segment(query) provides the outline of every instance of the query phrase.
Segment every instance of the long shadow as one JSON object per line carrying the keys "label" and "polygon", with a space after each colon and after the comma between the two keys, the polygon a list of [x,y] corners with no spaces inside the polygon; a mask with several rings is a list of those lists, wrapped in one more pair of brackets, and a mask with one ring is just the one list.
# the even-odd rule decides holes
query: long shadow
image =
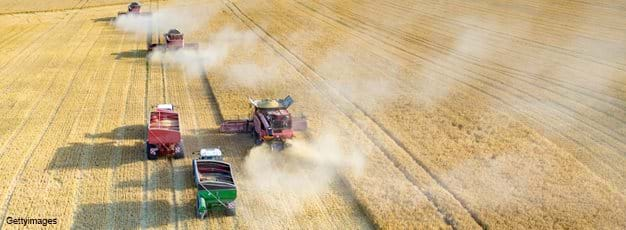
{"label": "long shadow", "polygon": [[[109,142],[91,144],[87,143],[72,143],[68,146],[57,149],[53,158],[48,164],[47,169],[52,170],[74,168],[76,169],[86,167],[83,169],[102,168],[111,168],[113,160],[118,157],[121,159],[131,159],[134,161],[139,161],[143,158],[133,156],[129,157],[124,155],[138,155],[143,153],[144,146],[144,142],[137,142],[132,145],[118,145],[113,141],[107,141]],[[131,163],[126,160],[125,163]]]}
{"label": "long shadow", "polygon": [[123,59],[141,58],[145,58],[146,57],[148,53],[147,50],[131,50],[129,51],[124,51],[115,53],[111,53],[111,55],[114,55],[116,60]]}
{"label": "long shadow", "polygon": [[109,17],[105,17],[92,19],[93,22],[110,22],[114,21],[116,17],[112,17],[113,16]]}
{"label": "long shadow", "polygon": [[[143,160],[145,151],[144,142],[139,140],[143,140],[145,136],[145,125],[130,125],[116,128],[108,132],[95,134],[87,134],[84,136],[90,139],[106,139],[106,142],[94,143],[72,143],[68,146],[62,147],[57,149],[53,158],[49,163],[47,169],[60,169],[88,167],[85,169],[96,168],[107,168],[112,167],[113,159],[120,159],[120,163],[131,163],[137,161]],[[134,140],[133,145],[121,145],[120,140]],[[86,162],[80,162],[84,159]]]}
{"label": "long shadow", "polygon": [[141,140],[145,138],[145,132],[146,126],[144,125],[129,125],[127,126],[119,127],[114,129],[109,132],[94,134],[86,134],[85,137],[90,138],[104,138],[114,140],[119,138],[117,137],[118,133],[124,133],[123,139],[134,139]]}
{"label": "long shadow", "polygon": [[[208,143],[208,146],[200,146],[196,144],[187,143],[185,148],[186,156],[182,159],[171,159],[176,161],[185,160],[191,161],[191,160],[199,157],[192,152],[197,152],[201,149],[193,149],[189,146],[198,146],[198,148],[219,147],[222,151],[227,162],[231,163],[238,162],[242,162],[247,154],[254,146],[254,142],[249,134],[225,134],[221,133],[216,129],[200,129],[198,130],[191,130],[190,133],[198,134],[195,136],[187,135],[183,136],[183,140],[193,140],[197,138],[201,138],[203,143]],[[142,180],[119,181],[116,186],[121,189],[143,187],[144,181]],[[193,185],[193,175],[191,166],[186,166],[181,168],[175,168],[177,174],[182,172],[185,175],[189,175],[186,179],[186,184]],[[154,172],[152,172],[148,179],[151,180],[157,180],[165,175],[169,175],[170,168],[159,168]],[[170,190],[170,187],[157,187],[155,188],[148,188],[148,190]],[[156,161],[165,161],[170,160],[165,158],[160,158]],[[140,154],[144,154],[142,147],[141,150]],[[182,190],[186,188],[178,188]]]}

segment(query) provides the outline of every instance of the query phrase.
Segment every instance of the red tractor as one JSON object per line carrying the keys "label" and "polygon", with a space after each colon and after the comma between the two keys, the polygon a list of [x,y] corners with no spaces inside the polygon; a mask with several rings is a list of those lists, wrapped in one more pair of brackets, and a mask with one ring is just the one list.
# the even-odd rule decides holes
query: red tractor
{"label": "red tractor", "polygon": [[257,145],[267,142],[270,144],[270,148],[275,151],[283,150],[286,140],[294,137],[294,131],[301,131],[307,129],[307,123],[304,117],[294,118],[287,109],[293,102],[293,99],[289,96],[283,99],[265,99],[255,100],[249,99],[253,110],[250,118],[243,120],[227,120],[222,123],[220,127],[220,132],[227,133],[251,133]]}
{"label": "red tractor", "polygon": [[137,15],[141,13],[141,4],[138,2],[132,2],[128,5],[128,9],[129,10],[125,11],[118,12],[118,16],[123,15],[130,14]]}
{"label": "red tractor", "polygon": [[186,48],[197,49],[199,44],[195,43],[184,43],[184,34],[179,31],[180,30],[174,29],[170,29],[164,36],[165,44],[154,43],[153,44],[151,40],[148,44],[148,51],[151,51],[155,49],[162,49],[166,51],[169,50],[177,50],[182,48]]}
{"label": "red tractor", "polygon": [[148,121],[148,137],[146,141],[146,155],[149,160],[153,160],[157,159],[159,155],[173,156],[176,160],[184,157],[184,150],[180,132],[179,119],[178,113],[173,110],[173,105],[169,104],[158,104],[156,110],[151,112]]}

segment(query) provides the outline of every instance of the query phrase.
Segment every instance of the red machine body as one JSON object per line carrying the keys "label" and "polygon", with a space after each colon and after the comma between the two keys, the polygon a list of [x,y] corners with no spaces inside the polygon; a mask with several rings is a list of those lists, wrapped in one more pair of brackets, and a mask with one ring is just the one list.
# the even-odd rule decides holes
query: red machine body
{"label": "red machine body", "polygon": [[272,99],[250,100],[253,110],[250,118],[245,120],[227,120],[222,123],[220,127],[220,132],[227,133],[251,133],[255,140],[256,145],[264,142],[268,142],[273,150],[282,150],[285,141],[294,137],[294,132],[307,129],[307,121],[302,117],[293,117],[287,109],[293,102],[292,98],[289,96],[284,99]]}
{"label": "red machine body", "polygon": [[118,16],[128,14],[137,14],[137,15],[141,13],[141,4],[138,2],[131,2],[128,6],[128,8],[126,12],[118,12]]}
{"label": "red machine body", "polygon": [[155,49],[164,49],[165,51],[170,50],[175,50],[183,48],[188,48],[195,49],[199,48],[197,43],[187,43],[187,45],[184,41],[184,34],[179,31],[176,29],[172,29],[165,33],[164,36],[165,44],[151,43],[149,43],[148,47],[148,51],[151,51]]}
{"label": "red machine body", "polygon": [[146,150],[147,158],[152,160],[157,159],[159,155],[175,156],[173,158],[184,158],[184,152],[180,131],[179,120],[179,116],[177,112],[173,111],[173,106],[170,104],[159,104],[155,111],[151,112],[148,122],[148,136],[146,142]]}

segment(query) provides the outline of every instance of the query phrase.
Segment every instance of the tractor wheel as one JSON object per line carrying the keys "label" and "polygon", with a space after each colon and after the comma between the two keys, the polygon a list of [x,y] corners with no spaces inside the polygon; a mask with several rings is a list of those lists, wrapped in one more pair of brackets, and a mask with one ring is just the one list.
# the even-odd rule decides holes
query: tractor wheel
{"label": "tractor wheel", "polygon": [[236,207],[234,202],[230,202],[229,204],[228,202],[228,208],[225,209],[225,215],[230,216],[235,216],[236,214]]}
{"label": "tractor wheel", "polygon": [[158,157],[158,147],[155,145],[151,144],[147,142],[146,143],[146,155],[148,160],[156,160]]}
{"label": "tractor wheel", "polygon": [[175,147],[174,159],[180,159],[184,158],[184,146],[181,140],[181,143],[177,144]]}
{"label": "tractor wheel", "polygon": [[284,148],[284,142],[282,141],[278,141],[274,140],[276,141],[272,141],[270,145],[270,150],[273,151],[282,151]]}
{"label": "tractor wheel", "polygon": [[204,219],[207,213],[208,212],[200,212],[199,209],[198,201],[197,201],[195,206],[196,212],[196,216],[201,219]]}
{"label": "tractor wheel", "polygon": [[259,136],[257,132],[256,134],[256,131],[253,131],[253,137],[256,145],[260,145],[264,142],[263,141]]}

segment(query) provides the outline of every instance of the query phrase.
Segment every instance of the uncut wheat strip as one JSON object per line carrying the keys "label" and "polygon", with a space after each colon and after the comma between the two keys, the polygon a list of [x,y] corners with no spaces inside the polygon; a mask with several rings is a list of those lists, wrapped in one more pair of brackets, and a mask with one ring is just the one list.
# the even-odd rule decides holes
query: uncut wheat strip
{"label": "uncut wheat strip", "polygon": [[[111,210],[113,219],[109,220],[109,227],[117,229],[137,228],[141,226],[141,209],[143,201],[143,189],[142,185],[144,178],[145,152],[143,139],[145,138],[145,112],[146,89],[146,73],[145,60],[142,58],[134,58],[118,64],[123,65],[130,65],[129,72],[119,74],[127,74],[131,76],[127,85],[128,87],[123,122],[120,127],[122,129],[116,133],[116,138],[119,142],[115,153],[120,156],[111,183]],[[143,41],[135,41],[135,51],[137,52],[146,45]]]}
{"label": "uncut wheat strip", "polygon": [[[344,113],[346,112],[342,112],[340,113]],[[416,223],[415,223],[413,224],[418,224]],[[266,39],[266,41],[267,41],[267,40]],[[288,59],[288,61],[289,61],[289,60]],[[296,68],[297,68],[297,67],[296,66]],[[347,115],[346,114],[346,116],[347,116]],[[384,221],[383,220],[383,222],[384,222]]]}
{"label": "uncut wheat strip", "polygon": [[[94,117],[89,116],[94,102],[97,102],[96,98],[100,97],[105,92],[105,88],[79,88],[84,85],[91,87],[88,80],[94,78],[93,82],[96,86],[100,84],[97,75],[91,74],[91,77],[81,78],[77,79],[78,88],[69,91],[64,100],[57,110],[58,114],[62,114],[64,116],[57,116],[51,124],[49,131],[43,138],[44,144],[39,146],[40,151],[51,150],[58,150],[53,154],[36,155],[32,160],[31,166],[23,172],[29,178],[37,178],[37,174],[41,173],[40,168],[47,168],[49,171],[44,176],[50,176],[49,183],[42,182],[49,190],[43,202],[49,204],[51,208],[62,206],[72,202],[76,180],[76,168],[79,162],[80,155],[77,156],[76,153],[81,154],[87,149],[86,144],[80,143],[69,143],[62,149],[64,141],[59,141],[59,136],[65,136],[68,128],[73,124],[78,128],[74,130],[73,136],[70,136],[70,140],[80,141],[86,132],[81,130],[91,128],[89,124]],[[71,222],[71,216],[72,212],[67,206],[63,210],[57,209],[47,209],[38,211],[55,216],[64,221],[63,226]],[[19,203],[22,200],[28,200],[38,196],[37,190],[26,189],[22,190],[17,189],[15,203]],[[73,68],[82,68],[72,75],[77,76],[83,75],[81,72],[89,73],[98,68],[95,64],[86,64],[85,65],[73,66]],[[88,56],[84,59],[87,63],[91,63],[95,58],[104,54],[104,48],[98,52],[90,52]],[[84,107],[74,107],[73,105],[77,104],[86,99]],[[93,39],[96,40],[100,34],[93,34]],[[88,94],[88,98],[83,98],[84,94]],[[81,114],[85,114],[86,118],[81,118]],[[23,198],[18,200],[18,195]],[[58,126],[67,127],[62,129]]]}
{"label": "uncut wheat strip", "polygon": [[[510,72],[502,74],[494,72],[485,72],[483,66],[465,65],[460,65],[464,62],[460,63],[452,63],[451,66],[468,66],[468,68],[477,67],[484,70],[483,71],[477,70],[473,72],[477,72],[480,71],[482,75],[491,80],[495,79],[487,76],[497,75],[507,76],[511,75],[510,81],[515,81],[512,88],[524,94],[525,90],[519,90],[523,86],[538,87],[537,89],[533,89],[532,92],[537,92],[534,94],[527,94],[528,96],[538,98],[550,98],[556,105],[564,107],[560,110],[567,114],[572,113],[581,114],[581,111],[586,111],[586,113],[592,113],[594,116],[586,116],[582,118],[583,120],[587,118],[591,120],[591,122],[599,122],[606,126],[612,127],[621,122],[619,118],[619,112],[617,116],[609,115],[610,114],[618,112],[617,107],[609,107],[608,111],[604,112],[592,110],[583,110],[583,107],[588,106],[596,108],[595,104],[604,104],[604,100],[589,102],[586,97],[576,97],[574,101],[573,96],[564,92],[557,94],[550,92],[552,90],[546,88],[523,79],[520,81],[514,76]],[[610,131],[603,133],[610,137],[614,138],[621,133],[622,129],[618,128],[616,132]],[[537,96],[535,95],[536,93],[549,93],[543,97]],[[448,61],[452,61],[457,58],[449,58]],[[562,100],[554,100],[554,96]],[[603,108],[608,105],[603,105],[602,108]],[[476,46],[480,45],[480,43],[475,45]]]}
{"label": "uncut wheat strip", "polygon": [[[596,162],[593,163],[597,166],[599,164]],[[595,169],[598,167],[591,167]],[[603,166],[601,167],[607,167],[605,166],[607,165]],[[602,163],[600,162],[600,164],[604,164]],[[606,174],[605,172],[604,174]],[[619,159],[618,160],[619,162]],[[587,162],[588,162],[588,161],[587,160]],[[613,160],[613,162],[614,162],[614,161]]]}
{"label": "uncut wheat strip", "polygon": [[[427,10],[423,7],[415,7],[408,3],[395,2],[385,1],[378,5],[379,11],[389,7],[394,9],[402,14],[409,13],[425,17],[423,21],[431,21],[440,23],[450,26],[455,25],[482,31],[485,35],[495,39],[499,38],[509,40],[516,42],[521,42],[526,44],[526,49],[509,49],[515,53],[521,53],[536,54],[539,49],[542,53],[547,52],[552,56],[557,56],[556,60],[568,60],[564,63],[569,63],[583,61],[589,63],[612,66],[619,67],[609,62],[617,60],[600,60],[603,58],[597,57],[589,56],[589,51],[582,51],[570,50],[567,48],[576,48],[579,46],[572,46],[566,47],[562,46],[562,39],[568,37],[561,34],[556,39],[547,34],[542,32],[540,37],[535,34],[529,34],[525,23],[510,24],[506,31],[489,30],[488,26],[492,24],[481,21],[473,20],[469,21],[459,20],[448,16],[456,14],[450,12],[434,11]],[[586,71],[590,70],[578,65],[570,65],[567,67],[577,69],[580,71]],[[490,11],[487,15],[492,16],[495,11]],[[523,21],[535,24],[535,21]],[[439,31],[439,33],[448,33],[448,31]],[[448,8],[453,11],[458,9]],[[414,23],[421,22],[416,20]],[[531,40],[530,35],[533,35]],[[497,42],[492,44],[497,45]]]}
{"label": "uncut wheat strip", "polygon": [[[376,65],[380,66],[378,68],[387,68],[379,65],[379,61],[376,62],[374,62],[373,65],[372,65],[365,67],[357,68],[360,69],[366,69],[370,67],[372,67],[371,69],[366,71],[366,73],[370,73],[372,71],[376,71],[380,72],[379,69],[376,68]],[[409,90],[410,92],[414,92],[416,90]],[[594,161],[595,166],[597,166],[599,165],[595,162]],[[596,169],[599,167],[593,167],[592,168]],[[603,166],[601,167],[607,167],[605,166],[607,165]],[[374,50],[372,49],[367,49],[370,50]],[[378,73],[381,74],[385,74],[383,73]],[[409,117],[411,116],[407,116],[405,117]],[[407,78],[407,79],[411,80],[408,78]],[[602,164],[601,161],[600,164]],[[380,63],[382,63],[381,61]],[[619,159],[618,160],[619,162]]]}
{"label": "uncut wheat strip", "polygon": [[[23,154],[26,153],[32,153],[34,148],[38,145],[46,131],[49,127],[41,126],[42,121],[49,123],[54,117],[59,104],[63,99],[62,94],[61,97],[45,97],[38,103],[37,108],[33,110],[33,113],[18,134],[11,143],[13,145],[6,148],[9,150],[2,155],[1,162],[14,162],[21,166],[15,167],[11,167],[1,170],[1,175],[4,181],[13,181],[8,183],[2,185],[3,203],[2,207],[3,213],[3,217],[7,215],[8,204],[11,199],[14,190],[19,176],[32,156],[32,154]],[[55,81],[50,85],[48,95],[55,95],[54,92],[59,92],[63,89],[68,89],[71,85],[71,81]],[[69,59],[68,66],[80,64],[80,59]],[[78,43],[82,43],[84,41],[81,39]],[[10,164],[1,164],[7,166]],[[29,145],[32,141],[36,141]],[[16,163],[22,161],[22,163]]]}
{"label": "uncut wheat strip", "polygon": [[[590,106],[603,113],[603,116],[610,116],[614,119],[619,117],[623,107],[623,102],[615,99],[609,94],[597,94],[589,91],[595,88],[600,93],[608,90],[593,86],[579,90],[565,85],[570,85],[569,81],[558,81],[559,77],[555,83],[551,76],[541,76],[535,73],[547,68],[545,62],[554,62],[545,58],[537,58],[537,54],[541,53],[543,57],[552,57],[559,62],[559,75],[575,79],[585,79],[590,75],[597,75],[597,69],[601,69],[603,73],[617,70],[604,65],[600,65],[580,60],[569,60],[565,57],[544,54],[546,50],[539,50],[531,46],[508,37],[497,39],[485,34],[477,33],[475,35],[463,37],[465,42],[478,41],[473,47],[477,50],[492,50],[494,56],[499,57],[495,60],[489,59],[480,61],[481,66],[505,73],[514,79],[523,81],[539,87],[541,91],[554,92],[567,98],[578,97],[582,104]],[[413,43],[419,40],[407,38],[419,38],[419,34],[412,32],[418,30],[428,30],[429,36],[443,36],[443,37],[430,39],[438,42],[452,39],[458,36],[459,32],[466,33],[482,30],[481,29],[464,26],[446,25],[451,28],[441,29],[439,25],[435,26],[427,23],[420,23],[420,27],[404,28],[390,28],[369,17],[370,13],[382,9],[370,9],[370,7],[363,7],[358,12],[348,8],[347,13],[340,13],[336,10],[330,10],[342,15],[344,21],[359,20],[355,27],[369,28],[369,32],[380,31],[376,33],[394,34],[396,36],[380,35],[386,38],[398,37],[394,40],[412,41],[404,43],[406,47],[417,47]],[[401,18],[404,14],[403,12],[397,13],[393,11],[383,11],[386,16]],[[585,67],[575,70],[566,66]],[[581,82],[582,86],[591,86],[588,82]],[[541,87],[546,84],[553,85],[555,87]],[[530,71],[525,70],[529,66],[533,66]],[[579,93],[589,97],[579,97]],[[329,8],[322,3],[321,7]],[[531,77],[532,81],[524,80]],[[524,48],[517,48],[523,45]]]}
{"label": "uncut wheat strip", "polygon": [[[73,202],[74,206],[73,226],[80,227],[91,227],[104,228],[109,224],[107,221],[112,214],[108,212],[111,201],[108,199],[110,194],[110,185],[111,179],[114,172],[114,167],[111,163],[116,155],[113,155],[116,146],[114,140],[110,139],[102,139],[86,138],[81,141],[89,145],[89,150],[81,157],[80,170],[80,180],[78,185],[79,189]],[[97,118],[97,123],[88,134],[94,136],[114,130],[121,122],[121,117],[123,113],[120,108],[125,104],[124,95],[128,75],[119,75],[115,74],[118,67],[118,62],[110,55],[106,55],[100,61],[102,67],[97,70],[101,78],[110,79],[100,86],[108,88],[104,97],[100,98],[95,110],[93,112]],[[131,47],[127,43],[125,46],[126,35],[111,31],[103,35],[110,40],[120,43],[106,51],[109,53],[117,53],[127,50],[123,47]],[[92,220],[87,221],[90,213],[100,213],[101,218],[96,221]],[[88,205],[94,201],[100,201],[101,205],[94,207]]]}

